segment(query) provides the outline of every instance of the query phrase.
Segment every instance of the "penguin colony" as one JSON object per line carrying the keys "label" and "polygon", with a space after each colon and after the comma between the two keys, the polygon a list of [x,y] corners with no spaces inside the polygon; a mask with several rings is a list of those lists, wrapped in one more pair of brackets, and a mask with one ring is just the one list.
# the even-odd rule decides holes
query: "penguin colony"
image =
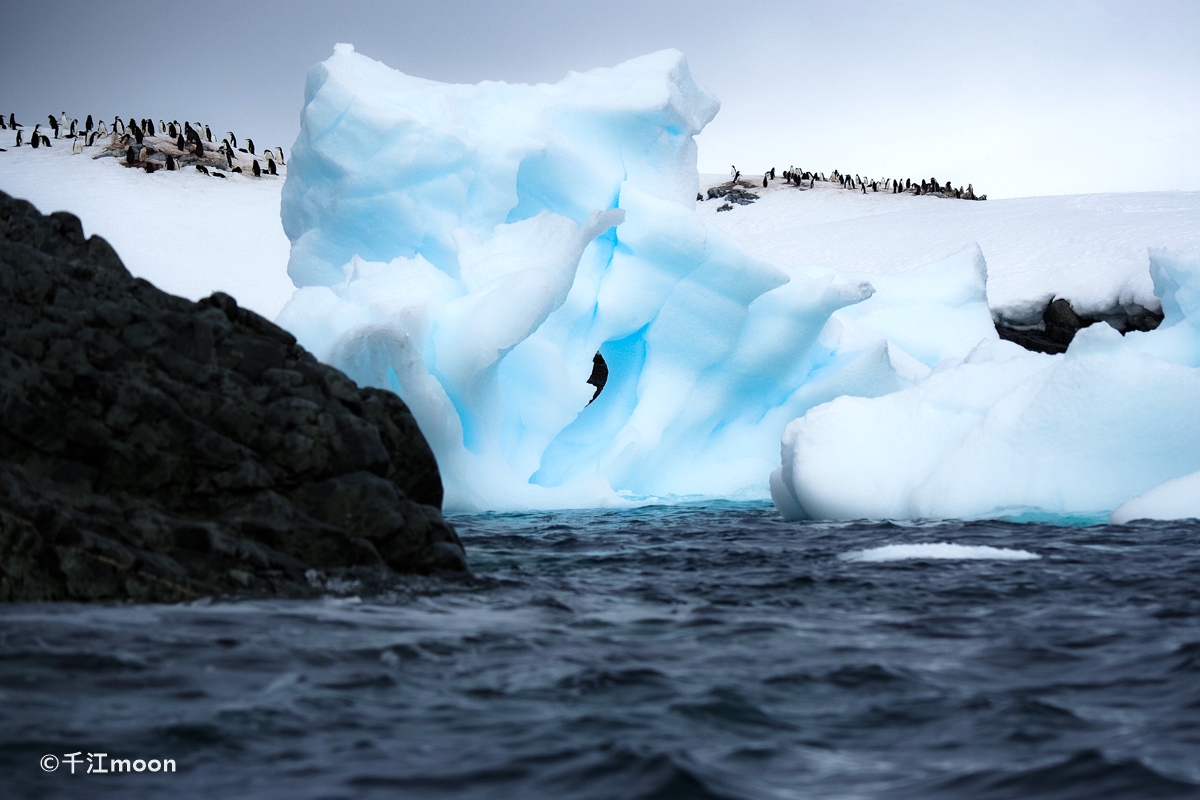
{"label": "penguin colony", "polygon": [[[817,183],[864,194],[871,193],[930,195],[945,198],[973,200],[987,200],[986,194],[976,194],[972,184],[955,188],[951,182],[941,183],[935,178],[922,180],[884,178],[876,179],[834,171],[828,174],[813,172],[793,167],[782,173],[781,178],[787,184],[802,190],[818,188]],[[730,211],[734,205],[749,205],[759,198],[750,190],[755,184],[742,179],[742,174],[735,165],[730,168],[731,178],[729,182],[711,187],[707,191],[707,198],[703,193],[696,196],[697,201],[719,199],[727,201],[718,207],[716,211]],[[771,181],[777,180],[776,170],[773,168],[762,175],[762,188],[768,188]]]}
{"label": "penguin colony", "polygon": [[[782,180],[800,189],[815,189],[817,183],[836,184],[837,188],[867,194],[869,189],[872,193],[931,195],[946,198],[973,200],[987,200],[987,194],[976,194],[973,185],[969,183],[965,186],[954,187],[951,182],[941,183],[935,178],[918,180],[890,178],[876,179],[834,171],[828,174],[812,172],[791,166],[781,174]],[[767,188],[771,180],[776,180],[776,170],[772,168],[762,176],[762,187]],[[734,166],[731,170],[732,179],[728,186],[739,186],[740,171]],[[724,192],[709,189],[709,199],[726,196]]]}
{"label": "penguin colony", "polygon": [[[279,167],[286,166],[282,147],[266,148],[258,152],[252,139],[246,138],[240,147],[236,136],[231,130],[218,144],[208,125],[197,122],[154,120],[150,118],[124,120],[115,116],[110,128],[102,118],[97,124],[89,114],[83,125],[63,112],[56,118],[52,113],[46,118],[54,139],[71,140],[72,154],[83,154],[86,149],[94,151],[91,158],[116,157],[127,167],[152,173],[158,170],[176,171],[191,167],[198,173],[217,178],[226,178],[225,171],[256,177],[279,175]],[[7,118],[0,115],[0,130],[15,130],[15,146],[52,147],[51,137],[45,134],[37,122],[26,139],[25,127],[10,113]]]}

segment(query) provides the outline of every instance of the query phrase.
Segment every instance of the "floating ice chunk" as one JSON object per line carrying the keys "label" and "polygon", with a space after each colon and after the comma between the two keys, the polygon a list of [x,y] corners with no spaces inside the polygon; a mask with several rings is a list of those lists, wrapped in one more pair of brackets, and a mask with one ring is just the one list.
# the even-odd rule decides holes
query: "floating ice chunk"
{"label": "floating ice chunk", "polygon": [[1063,357],[1020,352],[1005,342],[981,343],[962,364],[946,362],[913,387],[879,398],[843,397],[813,409],[789,425],[782,439],[782,465],[771,487],[779,511],[790,518],[967,518],[1016,516],[1025,513],[1060,515],[1102,515],[1162,482],[1200,470],[1200,300],[1200,260],[1151,252],[1155,284],[1169,313],[1160,330],[1123,336],[1101,323],[1081,331]]}
{"label": "floating ice chunk", "polygon": [[1110,520],[1113,524],[1122,524],[1141,519],[1167,520],[1182,519],[1200,519],[1200,472],[1195,472],[1188,475],[1167,481],[1125,503],[1112,512]]}
{"label": "floating ice chunk", "polygon": [[943,542],[939,543],[897,544],[846,553],[839,557],[844,560],[876,563],[909,560],[999,560],[1014,561],[1037,560],[1039,555],[1023,550],[982,546],[970,546]]}

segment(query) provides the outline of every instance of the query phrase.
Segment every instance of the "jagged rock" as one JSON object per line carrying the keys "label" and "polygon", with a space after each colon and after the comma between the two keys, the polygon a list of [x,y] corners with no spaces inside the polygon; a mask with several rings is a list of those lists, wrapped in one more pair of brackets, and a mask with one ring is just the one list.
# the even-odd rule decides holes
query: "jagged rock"
{"label": "jagged rock", "polygon": [[130,276],[111,247],[100,237],[85,238],[78,218],[62,212],[43,217],[29,204],[0,193],[0,600],[99,599],[174,600],[232,591],[303,593],[314,569],[379,574],[467,569],[462,544],[441,515],[442,485],[433,454],[404,403],[390,392],[360,387],[298,346],[290,334],[220,293],[193,304]]}

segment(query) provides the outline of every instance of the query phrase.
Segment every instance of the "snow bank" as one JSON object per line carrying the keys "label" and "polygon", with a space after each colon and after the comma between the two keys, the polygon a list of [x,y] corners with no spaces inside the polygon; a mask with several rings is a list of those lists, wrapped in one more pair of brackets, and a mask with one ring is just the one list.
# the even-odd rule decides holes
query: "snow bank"
{"label": "snow bank", "polygon": [[[989,275],[987,295],[995,316],[1012,324],[1036,323],[1048,300],[1066,297],[1079,314],[1096,314],[1117,309],[1159,308],[1149,273],[1148,249],[1200,250],[1200,192],[1157,192],[1016,198],[973,202],[934,197],[851,192],[818,182],[815,189],[801,191],[778,182],[759,192],[759,201],[717,214],[714,200],[700,204],[701,218],[732,236],[745,251],[791,272],[821,267],[841,272],[866,274],[873,284],[877,275],[900,275],[977,242],[987,260]],[[702,186],[728,180],[728,176],[702,176]]]}
{"label": "snow bank", "polygon": [[1200,259],[1151,251],[1151,276],[1166,318],[1158,330],[1122,336],[1103,323],[1081,331],[1062,357],[1028,353],[1007,342],[985,341],[960,361],[945,361],[914,386],[876,399],[844,397],[812,410],[788,426],[782,441],[782,466],[772,478],[772,493],[781,512],[791,518],[967,518],[1042,515],[1103,515],[1150,488],[1200,469]]}
{"label": "snow bank", "polygon": [[877,563],[910,560],[1002,560],[1013,561],[1036,560],[1041,556],[1022,550],[981,546],[969,546],[942,542],[944,543],[898,544],[847,553],[839,557],[844,560]]}
{"label": "snow bank", "polygon": [[[340,44],[331,58],[310,71],[301,125],[283,194],[282,221],[293,246],[288,272],[300,288],[278,318],[307,347],[360,382],[396,390],[408,403],[439,458],[450,508],[517,508],[604,504],[665,495],[763,496],[785,424],[813,406],[846,393],[877,395],[908,386],[885,340],[843,327],[821,334],[833,311],[870,296],[871,286],[822,271],[794,277],[751,257],[696,214],[696,135],[718,111],[717,100],[693,82],[681,53],[666,51],[567,78],[557,84],[451,86],[405,76]],[[588,380],[597,351],[608,364],[608,383],[594,403]],[[912,371],[927,370],[917,359],[897,356]]]}
{"label": "snow bank", "polygon": [[285,272],[290,245],[280,225],[279,208],[284,177],[228,174],[225,180],[208,177],[191,170],[146,172],[126,168],[115,158],[91,159],[99,147],[85,148],[82,154],[71,153],[72,139],[55,139],[51,148],[12,147],[16,132],[0,129],[0,184],[0,190],[33,203],[42,213],[67,210],[80,218],[86,235],[99,234],[111,243],[132,275],[149,280],[164,291],[197,300],[220,290],[232,296],[242,305],[268,318],[275,318],[295,289]]}
{"label": "snow bank", "polygon": [[1200,519],[1200,472],[1195,472],[1188,475],[1167,481],[1125,503],[1113,511],[1109,521],[1114,524],[1122,524],[1141,519],[1167,520],[1182,519]]}

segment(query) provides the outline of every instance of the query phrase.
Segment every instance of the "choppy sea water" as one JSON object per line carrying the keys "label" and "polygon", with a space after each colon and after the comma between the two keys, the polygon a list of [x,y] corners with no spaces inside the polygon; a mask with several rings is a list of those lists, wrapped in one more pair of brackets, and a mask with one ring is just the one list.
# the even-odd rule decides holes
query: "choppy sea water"
{"label": "choppy sea water", "polygon": [[[6,797],[422,798],[1200,798],[1200,523],[1078,527],[998,523],[913,524],[786,524],[767,506],[730,504],[455,518],[476,574],[467,580],[410,579],[383,595],[302,601],[221,601],[169,606],[16,605],[0,608],[0,784]],[[87,754],[107,768],[113,758],[175,760],[176,773],[85,773]],[[938,542],[978,549],[881,547]],[[47,754],[60,760],[52,773],[38,765]]]}

